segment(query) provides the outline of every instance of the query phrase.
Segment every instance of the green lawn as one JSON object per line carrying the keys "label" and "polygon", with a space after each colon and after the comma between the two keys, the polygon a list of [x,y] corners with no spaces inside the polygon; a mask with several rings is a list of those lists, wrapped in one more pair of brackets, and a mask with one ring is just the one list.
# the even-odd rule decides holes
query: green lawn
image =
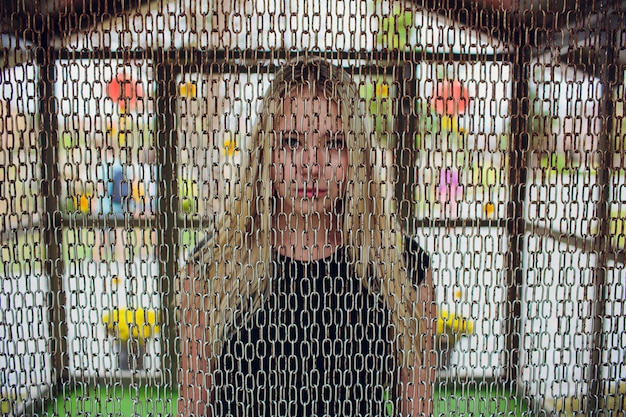
{"label": "green lawn", "polygon": [[[75,390],[64,395],[59,395],[49,407],[45,416],[73,416],[94,417],[101,416],[114,417],[163,416],[174,416],[176,412],[176,392],[171,390],[158,387],[147,387],[137,388],[100,386],[83,390]],[[449,415],[460,416],[526,416],[530,415],[525,403],[505,390],[493,387],[477,388],[469,388],[461,386],[455,389],[442,387],[437,390],[435,396],[435,416]]]}
{"label": "green lawn", "polygon": [[176,416],[176,392],[156,386],[148,386],[139,388],[98,386],[89,388],[72,390],[65,395],[61,393],[48,408],[46,416],[116,417],[161,416]]}

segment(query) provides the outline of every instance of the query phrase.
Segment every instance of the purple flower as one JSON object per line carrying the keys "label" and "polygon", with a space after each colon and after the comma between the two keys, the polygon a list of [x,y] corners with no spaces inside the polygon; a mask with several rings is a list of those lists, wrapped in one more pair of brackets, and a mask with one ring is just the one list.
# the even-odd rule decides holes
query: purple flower
{"label": "purple flower", "polygon": [[440,201],[443,205],[448,202],[455,203],[462,198],[463,188],[459,183],[459,175],[457,171],[449,168],[441,169],[440,176],[440,182],[439,187]]}

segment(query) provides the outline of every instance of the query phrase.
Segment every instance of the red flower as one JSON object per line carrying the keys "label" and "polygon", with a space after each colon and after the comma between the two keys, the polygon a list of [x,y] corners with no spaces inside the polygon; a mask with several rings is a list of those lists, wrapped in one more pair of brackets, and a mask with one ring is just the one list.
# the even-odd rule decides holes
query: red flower
{"label": "red flower", "polygon": [[447,81],[443,81],[437,84],[432,98],[430,103],[432,107],[438,114],[451,116],[461,114],[466,110],[468,103],[468,95],[467,91],[459,81],[455,80],[451,82]]}
{"label": "red flower", "polygon": [[128,77],[124,74],[120,73],[112,80],[107,84],[107,93],[108,97],[118,104],[122,110],[129,110],[134,108],[138,99],[143,97],[143,91],[141,83],[136,81],[132,77]]}

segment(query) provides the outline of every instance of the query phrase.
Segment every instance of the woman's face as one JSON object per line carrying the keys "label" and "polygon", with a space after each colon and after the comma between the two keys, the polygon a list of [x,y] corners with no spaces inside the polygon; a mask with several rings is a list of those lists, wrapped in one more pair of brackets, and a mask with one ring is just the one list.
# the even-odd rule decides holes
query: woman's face
{"label": "woman's face", "polygon": [[292,90],[284,99],[283,112],[274,117],[274,141],[271,172],[274,193],[278,199],[278,210],[290,215],[330,214],[343,197],[345,180],[348,168],[348,152],[338,102],[325,98],[323,93],[303,85]]}

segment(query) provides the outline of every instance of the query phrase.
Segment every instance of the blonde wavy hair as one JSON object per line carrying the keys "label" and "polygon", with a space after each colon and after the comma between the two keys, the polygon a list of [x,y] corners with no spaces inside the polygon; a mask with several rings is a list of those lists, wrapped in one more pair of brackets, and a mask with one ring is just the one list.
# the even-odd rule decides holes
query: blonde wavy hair
{"label": "blonde wavy hair", "polygon": [[197,308],[208,309],[207,337],[214,353],[218,355],[224,342],[238,326],[250,319],[266,298],[271,274],[270,267],[274,254],[272,239],[273,192],[270,172],[272,157],[274,115],[281,111],[281,101],[296,87],[303,84],[313,86],[339,104],[349,158],[348,176],[341,214],[343,246],[355,272],[366,289],[380,294],[391,313],[391,321],[400,364],[411,365],[421,356],[420,323],[417,286],[408,275],[404,259],[404,239],[389,204],[388,191],[392,185],[388,178],[379,179],[375,167],[381,165],[381,152],[377,145],[365,105],[351,76],[343,69],[321,58],[304,57],[287,63],[278,71],[263,98],[258,120],[240,170],[233,194],[228,196],[226,209],[217,222],[214,234],[188,259],[191,266],[188,270],[202,284],[195,297],[198,301]]}

